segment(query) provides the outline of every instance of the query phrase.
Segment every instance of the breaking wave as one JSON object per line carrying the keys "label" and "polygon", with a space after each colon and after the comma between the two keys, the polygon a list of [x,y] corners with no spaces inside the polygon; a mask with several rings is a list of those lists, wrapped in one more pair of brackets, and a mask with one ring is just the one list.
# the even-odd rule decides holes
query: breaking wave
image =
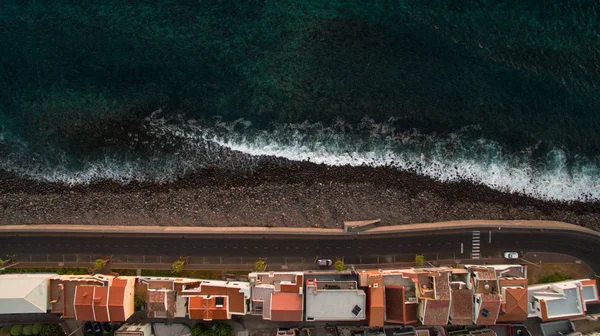
{"label": "breaking wave", "polygon": [[465,181],[481,184],[503,192],[522,194],[545,200],[568,201],[600,201],[600,158],[571,157],[567,151],[555,147],[541,152],[538,144],[517,152],[507,152],[499,143],[479,136],[477,126],[466,127],[446,135],[423,134],[418,131],[397,132],[394,126],[396,119],[379,124],[365,117],[359,125],[350,125],[340,120],[329,126],[319,123],[283,124],[273,125],[269,130],[258,130],[247,120],[239,119],[234,122],[185,120],[181,117],[167,118],[159,109],[141,123],[140,134],[127,134],[132,145],[127,149],[115,149],[101,159],[91,161],[86,160],[80,165],[73,165],[73,159],[60,151],[46,156],[28,152],[28,146],[5,134],[0,139],[0,145],[11,148],[0,162],[0,168],[25,177],[42,181],[59,182],[74,185],[106,180],[128,183],[133,181],[162,183],[169,182],[213,164],[220,169],[241,173],[250,172],[266,159],[286,165],[286,160],[305,161],[334,166],[383,166],[416,173],[444,182]]}

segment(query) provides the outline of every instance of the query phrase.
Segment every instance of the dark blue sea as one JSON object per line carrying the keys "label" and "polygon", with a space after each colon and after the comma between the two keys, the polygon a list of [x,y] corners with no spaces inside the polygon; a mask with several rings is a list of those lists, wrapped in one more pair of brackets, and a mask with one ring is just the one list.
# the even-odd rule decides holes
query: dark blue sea
{"label": "dark blue sea", "polygon": [[168,183],[211,165],[240,175],[255,169],[264,155],[331,165],[368,165],[410,171],[446,182],[465,180],[510,193],[519,193],[546,200],[573,201],[600,201],[600,4],[594,0],[495,0],[465,1],[409,0],[400,1],[316,0],[244,0],[146,1],[4,0],[0,1],[0,174],[13,174],[21,178],[78,185],[103,181]]}

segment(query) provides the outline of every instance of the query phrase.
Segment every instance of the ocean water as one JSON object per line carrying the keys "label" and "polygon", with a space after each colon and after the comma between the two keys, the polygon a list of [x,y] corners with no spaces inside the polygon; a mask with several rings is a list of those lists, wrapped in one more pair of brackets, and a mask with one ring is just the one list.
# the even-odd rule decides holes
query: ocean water
{"label": "ocean water", "polygon": [[72,184],[84,184],[104,180],[167,183],[212,164],[242,175],[260,165],[263,155],[334,165],[371,165],[411,171],[443,181],[467,180],[507,192],[520,193],[547,200],[572,201],[600,201],[600,5],[595,1],[454,1],[339,1],[335,0],[227,1],[222,0],[180,1],[29,1],[3,0],[0,5],[0,170],[26,178]]}

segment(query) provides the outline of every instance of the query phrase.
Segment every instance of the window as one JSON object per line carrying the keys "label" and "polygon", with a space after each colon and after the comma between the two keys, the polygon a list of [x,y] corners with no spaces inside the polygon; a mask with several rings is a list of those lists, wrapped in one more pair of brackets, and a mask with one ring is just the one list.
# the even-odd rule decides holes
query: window
{"label": "window", "polygon": [[224,298],[222,297],[218,297],[215,299],[216,307],[223,307],[224,303]]}

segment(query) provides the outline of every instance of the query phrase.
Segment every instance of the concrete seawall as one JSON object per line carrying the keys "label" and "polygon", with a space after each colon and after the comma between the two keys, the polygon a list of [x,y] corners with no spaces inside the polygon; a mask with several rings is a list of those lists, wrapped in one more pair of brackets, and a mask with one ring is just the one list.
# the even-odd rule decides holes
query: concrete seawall
{"label": "concrete seawall", "polygon": [[561,230],[593,235],[600,238],[600,233],[586,228],[564,222],[535,220],[466,220],[462,221],[455,221],[396,225],[376,227],[362,232],[346,232],[342,229],[296,228],[248,227],[185,227],[163,226],[112,226],[90,225],[47,224],[41,225],[8,225],[0,226],[0,234],[79,234],[83,235],[104,234],[120,234],[129,235],[150,234],[170,236],[185,235],[246,235],[281,236],[293,235],[318,236],[376,236],[394,234],[399,235],[403,234],[453,230],[527,229],[540,230]]}

